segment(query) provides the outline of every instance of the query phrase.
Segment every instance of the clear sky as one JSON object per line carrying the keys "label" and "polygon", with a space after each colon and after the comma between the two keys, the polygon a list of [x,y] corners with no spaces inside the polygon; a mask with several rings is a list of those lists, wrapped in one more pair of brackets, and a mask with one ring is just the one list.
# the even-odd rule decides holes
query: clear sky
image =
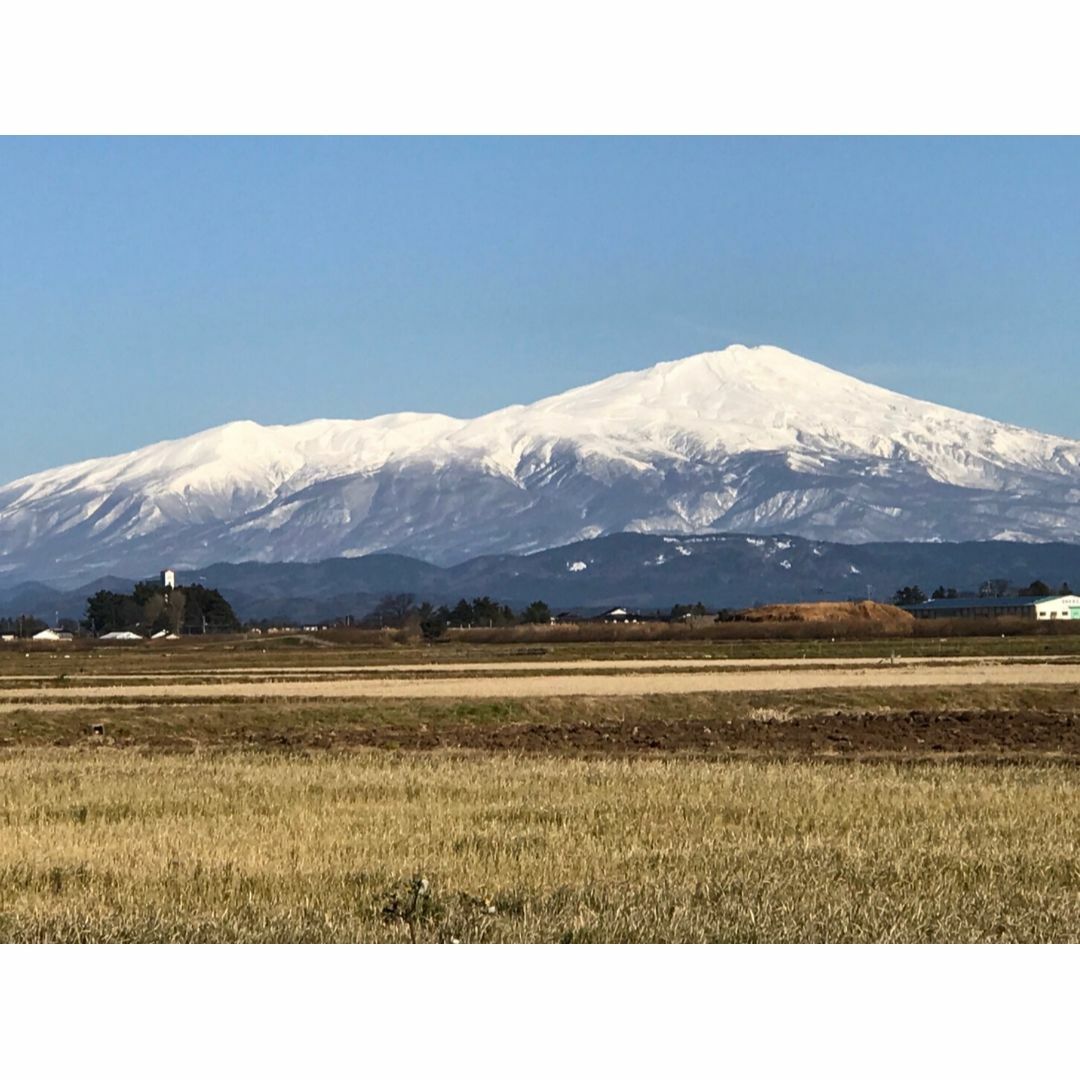
{"label": "clear sky", "polygon": [[1080,437],[1077,365],[1080,337],[1080,139],[199,139],[0,139],[0,381],[4,396],[0,482],[56,464],[118,452],[241,418],[273,423],[416,410],[471,416],[631,369],[736,342],[776,344],[892,389],[1064,435]]}

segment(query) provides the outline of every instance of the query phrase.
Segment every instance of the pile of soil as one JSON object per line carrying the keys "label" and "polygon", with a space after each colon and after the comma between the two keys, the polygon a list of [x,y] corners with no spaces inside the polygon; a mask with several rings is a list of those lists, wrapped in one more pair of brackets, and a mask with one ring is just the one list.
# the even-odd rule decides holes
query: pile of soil
{"label": "pile of soil", "polygon": [[739,620],[751,622],[813,622],[856,623],[877,629],[892,630],[902,634],[910,631],[915,618],[912,614],[893,605],[868,600],[845,602],[825,602],[766,605],[738,612]]}

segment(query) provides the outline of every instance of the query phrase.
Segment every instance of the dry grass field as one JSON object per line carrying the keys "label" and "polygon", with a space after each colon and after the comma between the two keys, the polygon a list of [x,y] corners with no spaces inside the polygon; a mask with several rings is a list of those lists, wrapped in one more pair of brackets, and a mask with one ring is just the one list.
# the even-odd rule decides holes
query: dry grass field
{"label": "dry grass field", "polygon": [[688,654],[667,644],[534,653],[456,646],[432,667],[432,651],[301,645],[252,651],[239,641],[172,649],[5,652],[0,658],[0,941],[690,941],[1074,941],[1080,939],[1080,673],[1075,639],[1055,637],[940,655],[865,655],[850,641],[817,655]]}
{"label": "dry grass field", "polygon": [[1080,793],[1076,772],[1064,766],[889,765],[616,760],[379,752],[303,756],[233,752],[205,757],[52,751],[8,753],[0,762],[0,937],[8,941],[1018,941],[1075,940],[1080,934],[1080,852],[1076,832]]}

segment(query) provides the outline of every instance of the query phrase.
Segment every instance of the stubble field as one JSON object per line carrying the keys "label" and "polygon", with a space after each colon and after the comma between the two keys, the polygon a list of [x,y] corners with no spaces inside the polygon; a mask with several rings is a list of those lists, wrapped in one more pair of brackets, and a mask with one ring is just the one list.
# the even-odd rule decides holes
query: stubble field
{"label": "stubble field", "polygon": [[892,649],[870,658],[847,642],[818,656],[659,655],[646,646],[631,656],[561,652],[521,655],[478,649],[431,669],[431,654],[324,647],[257,651],[214,643],[198,649],[0,654],[0,941],[1072,941],[1080,938],[1080,678],[1071,646],[1041,654],[1018,643],[1013,656],[903,658]]}

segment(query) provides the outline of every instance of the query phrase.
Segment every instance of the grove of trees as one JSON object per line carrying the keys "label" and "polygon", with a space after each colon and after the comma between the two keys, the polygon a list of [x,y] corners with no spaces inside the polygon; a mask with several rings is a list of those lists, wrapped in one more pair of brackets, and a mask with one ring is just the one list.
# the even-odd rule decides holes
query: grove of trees
{"label": "grove of trees", "polygon": [[118,631],[126,631],[148,634],[164,631],[177,634],[227,633],[239,630],[240,624],[231,606],[218,590],[195,584],[168,589],[154,581],[139,582],[129,595],[102,589],[88,599],[83,627],[95,635]]}
{"label": "grove of trees", "polygon": [[908,585],[899,588],[892,598],[891,603],[900,606],[911,606],[924,603],[927,599],[925,594],[918,585]]}

